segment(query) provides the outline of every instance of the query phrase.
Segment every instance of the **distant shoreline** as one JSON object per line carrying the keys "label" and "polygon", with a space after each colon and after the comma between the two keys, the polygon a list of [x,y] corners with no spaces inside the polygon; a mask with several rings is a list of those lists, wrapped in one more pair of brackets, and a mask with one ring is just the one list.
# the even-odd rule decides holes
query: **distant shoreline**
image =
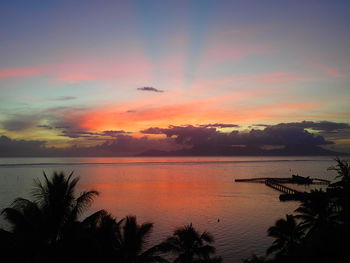
{"label": "distant shoreline", "polygon": [[[38,162],[33,161],[29,162],[24,161],[6,162],[0,163],[0,168],[30,167],[51,166],[80,166],[103,165],[109,166],[128,165],[161,165],[194,164],[198,165],[203,164],[223,164],[246,163],[272,163],[295,162],[324,162],[331,161],[336,157],[332,156],[289,156],[292,158],[282,158],[286,156],[261,156],[265,159],[255,159],[254,156],[189,156],[181,157],[177,156],[165,157],[138,157],[132,156],[134,157],[46,157],[45,159],[50,159],[46,161],[41,157],[19,157],[20,158],[24,158],[29,160],[37,158]],[[80,158],[87,160],[67,162],[54,161],[58,158],[65,158],[69,159]],[[109,161],[107,160],[102,162],[94,161],[90,161],[89,158],[93,159],[97,158],[101,159],[106,158],[113,158]],[[2,160],[6,159],[10,160],[12,159],[16,160],[17,157],[6,157]],[[230,159],[228,158],[246,158],[252,157],[252,159]],[[301,159],[304,157],[311,157],[307,159]],[[319,159],[319,157],[324,157],[324,159]],[[123,159],[128,159],[125,161],[121,160]],[[227,158],[225,159],[219,159],[221,158]],[[172,160],[166,159],[171,158]]]}

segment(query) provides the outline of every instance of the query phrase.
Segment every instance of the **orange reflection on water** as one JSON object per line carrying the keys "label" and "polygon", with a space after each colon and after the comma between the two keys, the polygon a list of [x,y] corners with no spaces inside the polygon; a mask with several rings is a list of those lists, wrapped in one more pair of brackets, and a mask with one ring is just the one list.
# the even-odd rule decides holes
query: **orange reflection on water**
{"label": "orange reflection on water", "polygon": [[222,182],[222,177],[218,176],[213,176],[213,172],[209,166],[204,167],[202,166],[194,167],[203,171],[199,172],[194,172],[187,166],[156,164],[158,165],[121,165],[117,167],[107,166],[95,166],[87,168],[88,176],[82,176],[82,189],[95,189],[100,192],[100,196],[95,200],[93,210],[102,209],[106,209],[114,215],[120,218],[131,214],[136,215],[142,220],[156,222],[157,226],[164,224],[173,228],[180,225],[191,222],[198,222],[202,225],[207,223],[208,220],[217,220],[221,212],[222,207],[218,205],[217,200],[221,198],[220,193],[225,186]]}
{"label": "orange reflection on water", "polygon": [[206,183],[176,182],[146,182],[142,183],[134,182],[128,182],[126,183],[100,184],[91,184],[86,186],[92,189],[97,189],[101,194],[97,200],[95,205],[101,208],[105,208],[110,210],[119,217],[130,214],[135,214],[140,215],[154,219],[159,216],[164,216],[164,213],[169,214],[177,214],[188,215],[204,210],[211,215],[219,208],[212,204],[216,199],[218,184]]}

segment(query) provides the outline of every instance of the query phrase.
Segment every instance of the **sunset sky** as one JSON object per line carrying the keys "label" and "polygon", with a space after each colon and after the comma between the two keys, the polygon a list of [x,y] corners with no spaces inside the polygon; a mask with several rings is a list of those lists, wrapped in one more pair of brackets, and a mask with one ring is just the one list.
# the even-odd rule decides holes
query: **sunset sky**
{"label": "sunset sky", "polygon": [[[229,133],[235,130],[245,134],[253,128],[262,129],[282,123],[317,134],[334,143],[333,149],[350,149],[350,86],[350,33],[350,1],[165,1],[12,1],[0,1],[0,134],[13,140],[40,141],[47,147],[91,146],[119,138],[158,139],[180,135],[168,131],[173,128],[213,129],[221,133]],[[308,125],[302,125],[302,121],[309,121]]]}

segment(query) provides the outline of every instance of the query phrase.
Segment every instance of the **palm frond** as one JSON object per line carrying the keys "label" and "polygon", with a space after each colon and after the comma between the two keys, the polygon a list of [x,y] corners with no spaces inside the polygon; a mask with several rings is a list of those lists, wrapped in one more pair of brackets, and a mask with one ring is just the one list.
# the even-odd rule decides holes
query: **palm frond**
{"label": "palm frond", "polygon": [[16,227],[20,228],[25,226],[27,223],[27,222],[22,212],[14,208],[9,207],[4,209],[3,209],[1,213],[5,218],[12,226],[12,227]]}
{"label": "palm frond", "polygon": [[177,237],[172,236],[170,237],[169,237],[164,241],[160,244],[158,246],[161,252],[165,253],[169,252],[178,253],[182,251],[182,249],[180,241]]}
{"label": "palm frond", "polygon": [[72,218],[75,219],[86,209],[90,206],[93,201],[95,197],[99,195],[99,192],[95,191],[96,190],[92,190],[90,191],[86,191],[84,192],[77,198],[74,206],[71,213],[72,214]]}
{"label": "palm frond", "polygon": [[200,239],[201,239],[209,243],[210,243],[214,242],[214,238],[211,234],[207,232],[203,232],[201,236],[200,235]]}
{"label": "palm frond", "polygon": [[215,253],[216,251],[215,247],[209,245],[205,245],[203,246],[202,246],[196,249],[196,254],[203,257],[208,257],[210,255]]}
{"label": "palm frond", "polygon": [[100,210],[96,212],[85,218],[82,222],[83,225],[92,227],[93,226],[97,226],[100,221],[101,221],[101,218],[109,214],[108,213],[106,210]]}
{"label": "palm frond", "polygon": [[279,243],[276,243],[271,246],[267,249],[266,254],[269,255],[277,251],[280,251],[283,247],[284,246],[283,243],[277,242]]}
{"label": "palm frond", "polygon": [[153,229],[153,223],[144,223],[139,227],[138,232],[138,237],[144,239],[148,237],[151,233]]}
{"label": "palm frond", "polygon": [[140,262],[169,262],[160,256],[159,255],[161,252],[161,250],[159,246],[158,245],[150,248],[145,251],[139,256]]}

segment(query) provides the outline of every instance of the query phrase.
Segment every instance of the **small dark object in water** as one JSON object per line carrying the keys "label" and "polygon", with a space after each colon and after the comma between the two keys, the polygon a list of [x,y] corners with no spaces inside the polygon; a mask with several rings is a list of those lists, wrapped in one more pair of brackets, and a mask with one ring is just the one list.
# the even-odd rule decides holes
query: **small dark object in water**
{"label": "small dark object in water", "polygon": [[305,177],[297,175],[292,175],[292,181],[298,184],[311,184],[313,183],[313,179],[312,179],[309,177]]}
{"label": "small dark object in water", "polygon": [[220,219],[218,217],[217,222],[220,222]]}
{"label": "small dark object in water", "polygon": [[305,193],[298,193],[294,194],[282,194],[279,196],[279,200],[282,201],[301,201],[305,200]]}
{"label": "small dark object in water", "polygon": [[296,200],[295,195],[293,194],[281,194],[279,197],[280,201],[287,201]]}

